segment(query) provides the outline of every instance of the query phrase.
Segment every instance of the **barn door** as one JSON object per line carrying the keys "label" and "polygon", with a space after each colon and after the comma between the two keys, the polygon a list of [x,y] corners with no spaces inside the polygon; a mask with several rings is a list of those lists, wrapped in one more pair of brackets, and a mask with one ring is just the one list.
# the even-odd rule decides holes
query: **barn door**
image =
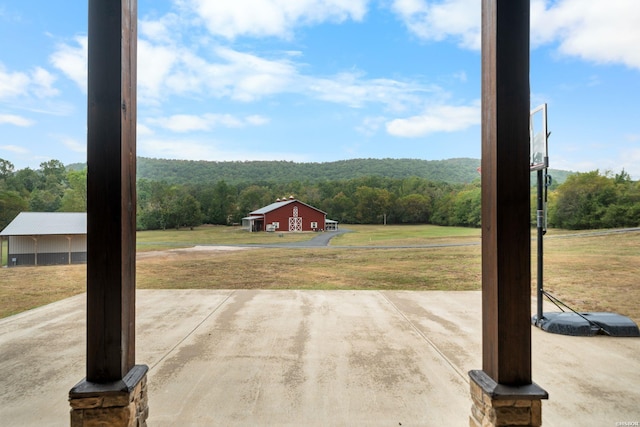
{"label": "barn door", "polygon": [[289,231],[296,232],[302,231],[302,218],[296,218],[292,217],[290,218],[289,219]]}
{"label": "barn door", "polygon": [[298,217],[298,208],[296,205],[293,209],[293,216],[289,218],[289,231],[292,232],[301,232],[302,230],[302,217]]}

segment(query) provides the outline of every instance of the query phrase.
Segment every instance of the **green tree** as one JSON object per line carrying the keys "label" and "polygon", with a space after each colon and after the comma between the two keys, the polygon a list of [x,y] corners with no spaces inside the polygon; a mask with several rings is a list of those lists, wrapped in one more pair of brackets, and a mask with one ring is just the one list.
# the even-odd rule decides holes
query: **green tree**
{"label": "green tree", "polygon": [[12,182],[15,190],[27,195],[34,191],[34,190],[43,186],[44,182],[42,175],[34,170],[27,167],[23,169],[17,171],[14,175]]}
{"label": "green tree", "polygon": [[208,216],[213,224],[220,224],[225,225],[229,223],[235,211],[235,202],[234,202],[236,191],[223,180],[215,184],[211,198]]}
{"label": "green tree", "polygon": [[40,169],[42,173],[45,178],[52,178],[52,181],[56,181],[59,183],[63,183],[65,179],[66,169],[63,163],[58,160],[48,160],[50,161],[40,163]]}
{"label": "green tree", "polygon": [[4,229],[19,213],[28,210],[28,203],[17,191],[0,191],[0,230]]}
{"label": "green tree", "polygon": [[351,223],[355,222],[355,204],[352,198],[346,196],[343,192],[340,192],[332,198],[327,200],[323,205],[324,210],[327,212],[329,218],[342,223]]}
{"label": "green tree", "polygon": [[194,196],[183,191],[184,192],[179,192],[178,196],[172,201],[171,212],[171,217],[173,221],[172,226],[176,228],[185,227],[193,228],[194,227],[202,224],[203,216],[200,205]]}
{"label": "green tree", "polygon": [[481,224],[481,188],[472,186],[470,186],[457,193],[453,201],[453,207],[449,221],[450,225],[473,227],[479,227]]}
{"label": "green tree", "polygon": [[165,182],[161,182],[145,180],[138,181],[138,200],[137,225],[138,229],[143,230],[165,229],[172,226],[169,224],[170,218],[170,186]]}
{"label": "green tree", "polygon": [[0,158],[0,181],[5,181],[12,177],[14,172],[14,166],[10,161]]}
{"label": "green tree", "polygon": [[456,190],[450,190],[450,191],[441,195],[435,200],[433,212],[431,216],[431,223],[444,226],[453,225],[453,216],[454,208],[457,192]]}
{"label": "green tree", "polygon": [[268,187],[255,185],[251,185],[241,191],[239,195],[238,203],[239,215],[245,216],[250,212],[274,202],[276,198],[272,196],[272,194]]}
{"label": "green tree", "polygon": [[416,224],[427,223],[429,218],[430,200],[427,196],[413,193],[415,194],[410,194],[397,199],[396,206],[396,218],[401,223],[411,223]]}
{"label": "green tree", "polygon": [[66,178],[70,185],[64,191],[61,202],[60,211],[67,212],[86,212],[87,200],[87,190],[86,186],[87,168],[79,171],[69,171]]}
{"label": "green tree", "polygon": [[577,173],[568,177],[566,181],[556,189],[555,206],[552,212],[551,222],[557,227],[569,229],[596,229],[604,226],[603,219],[609,207],[617,201],[618,192],[613,178],[602,175],[597,171],[582,173]]}
{"label": "green tree", "polygon": [[59,210],[61,205],[61,195],[56,192],[51,192],[44,190],[39,189],[35,189],[31,194],[29,202],[29,210],[33,212],[55,212]]}
{"label": "green tree", "polygon": [[368,224],[382,223],[390,212],[393,200],[393,195],[387,189],[374,188],[367,186],[359,186],[354,195],[355,203],[355,216],[358,222]]}

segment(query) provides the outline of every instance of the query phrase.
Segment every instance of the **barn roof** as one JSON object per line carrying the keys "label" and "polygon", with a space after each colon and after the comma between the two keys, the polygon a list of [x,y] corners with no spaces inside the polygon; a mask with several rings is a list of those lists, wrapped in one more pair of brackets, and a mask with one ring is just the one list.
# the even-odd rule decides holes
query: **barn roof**
{"label": "barn roof", "polygon": [[37,235],[54,235],[87,234],[87,217],[86,213],[53,212],[22,212],[8,225],[0,232],[0,236],[15,236],[26,235],[30,236]]}
{"label": "barn roof", "polygon": [[270,212],[292,203],[297,202],[308,207],[324,214],[326,213],[314,207],[300,201],[296,199],[291,199],[282,201],[278,202],[275,202],[259,209],[251,212],[248,214],[252,216],[255,215],[262,215]]}

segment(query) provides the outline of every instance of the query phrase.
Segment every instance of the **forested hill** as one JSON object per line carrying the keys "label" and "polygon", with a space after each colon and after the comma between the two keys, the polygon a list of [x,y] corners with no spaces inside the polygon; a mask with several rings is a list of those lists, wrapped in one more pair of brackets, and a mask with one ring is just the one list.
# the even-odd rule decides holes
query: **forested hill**
{"label": "forested hill", "polygon": [[479,177],[477,170],[481,160],[466,158],[428,161],[415,159],[356,159],[322,163],[300,163],[285,161],[229,161],[221,162],[138,158],[138,178],[144,178],[154,181],[164,181],[177,184],[200,184],[215,183],[222,180],[229,184],[250,183],[264,183],[315,182],[331,180],[345,180],[362,177],[377,176],[400,179],[415,176],[433,181],[453,183],[468,183]]}
{"label": "forested hill", "polygon": [[[362,177],[378,176],[395,179],[402,179],[410,177],[418,177],[437,182],[444,182],[453,184],[470,183],[479,177],[478,170],[480,159],[460,158],[441,160],[397,159],[355,159],[321,163],[299,163],[287,161],[201,161],[156,159],[139,157],[138,162],[138,177],[156,181],[164,181],[170,184],[212,184],[224,180],[227,184],[268,183],[313,182],[347,180]],[[563,183],[572,172],[550,169],[555,184]],[[531,174],[533,186],[535,182],[535,174]]]}

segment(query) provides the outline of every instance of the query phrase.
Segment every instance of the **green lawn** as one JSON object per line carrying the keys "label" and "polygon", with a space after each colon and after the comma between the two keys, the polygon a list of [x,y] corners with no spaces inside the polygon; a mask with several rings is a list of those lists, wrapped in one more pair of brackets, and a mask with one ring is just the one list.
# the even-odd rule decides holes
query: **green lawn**
{"label": "green lawn", "polygon": [[[243,245],[288,243],[311,240],[317,233],[298,233],[278,232],[272,233],[262,232],[250,233],[238,227],[218,226],[203,226],[192,229],[145,231],[137,232],[137,251],[159,250],[200,245]],[[351,231],[338,236],[331,241],[332,246],[418,246],[445,243],[455,243],[478,242],[480,237],[480,229],[457,227],[445,227],[429,225],[344,225],[340,227]]]}
{"label": "green lawn", "polygon": [[[254,243],[281,243],[312,239],[317,233],[270,233],[249,233],[236,227],[199,227],[194,229],[142,232],[138,233],[138,246],[141,250],[136,266],[137,286],[142,289],[183,289],[187,288],[216,289],[338,289],[479,290],[481,283],[481,262],[480,229],[427,226],[386,226],[344,225],[350,232],[335,238],[331,245],[349,247],[293,248],[260,248],[232,251],[169,251],[144,254],[148,250],[172,249],[197,245],[248,245]],[[610,311],[629,316],[636,321],[640,321],[640,287],[638,283],[638,266],[640,262],[640,232],[620,233],[605,231],[568,232],[560,230],[550,230],[545,239],[545,288],[576,309],[583,311]],[[0,268],[0,318],[84,292],[86,283],[86,265]],[[532,291],[536,281],[536,242],[534,237],[531,242]],[[452,243],[479,243],[474,245],[446,246]]]}
{"label": "green lawn", "polygon": [[479,242],[480,236],[480,228],[446,227],[431,225],[342,225],[341,229],[347,229],[352,231],[332,239],[331,244],[335,246],[415,246],[445,243]]}
{"label": "green lawn", "polygon": [[241,245],[286,243],[310,240],[317,234],[313,233],[265,232],[250,233],[237,226],[207,226],[196,227],[192,230],[187,228],[166,230],[148,231],[137,232],[137,251],[159,250],[171,248],[188,247],[199,245]]}

